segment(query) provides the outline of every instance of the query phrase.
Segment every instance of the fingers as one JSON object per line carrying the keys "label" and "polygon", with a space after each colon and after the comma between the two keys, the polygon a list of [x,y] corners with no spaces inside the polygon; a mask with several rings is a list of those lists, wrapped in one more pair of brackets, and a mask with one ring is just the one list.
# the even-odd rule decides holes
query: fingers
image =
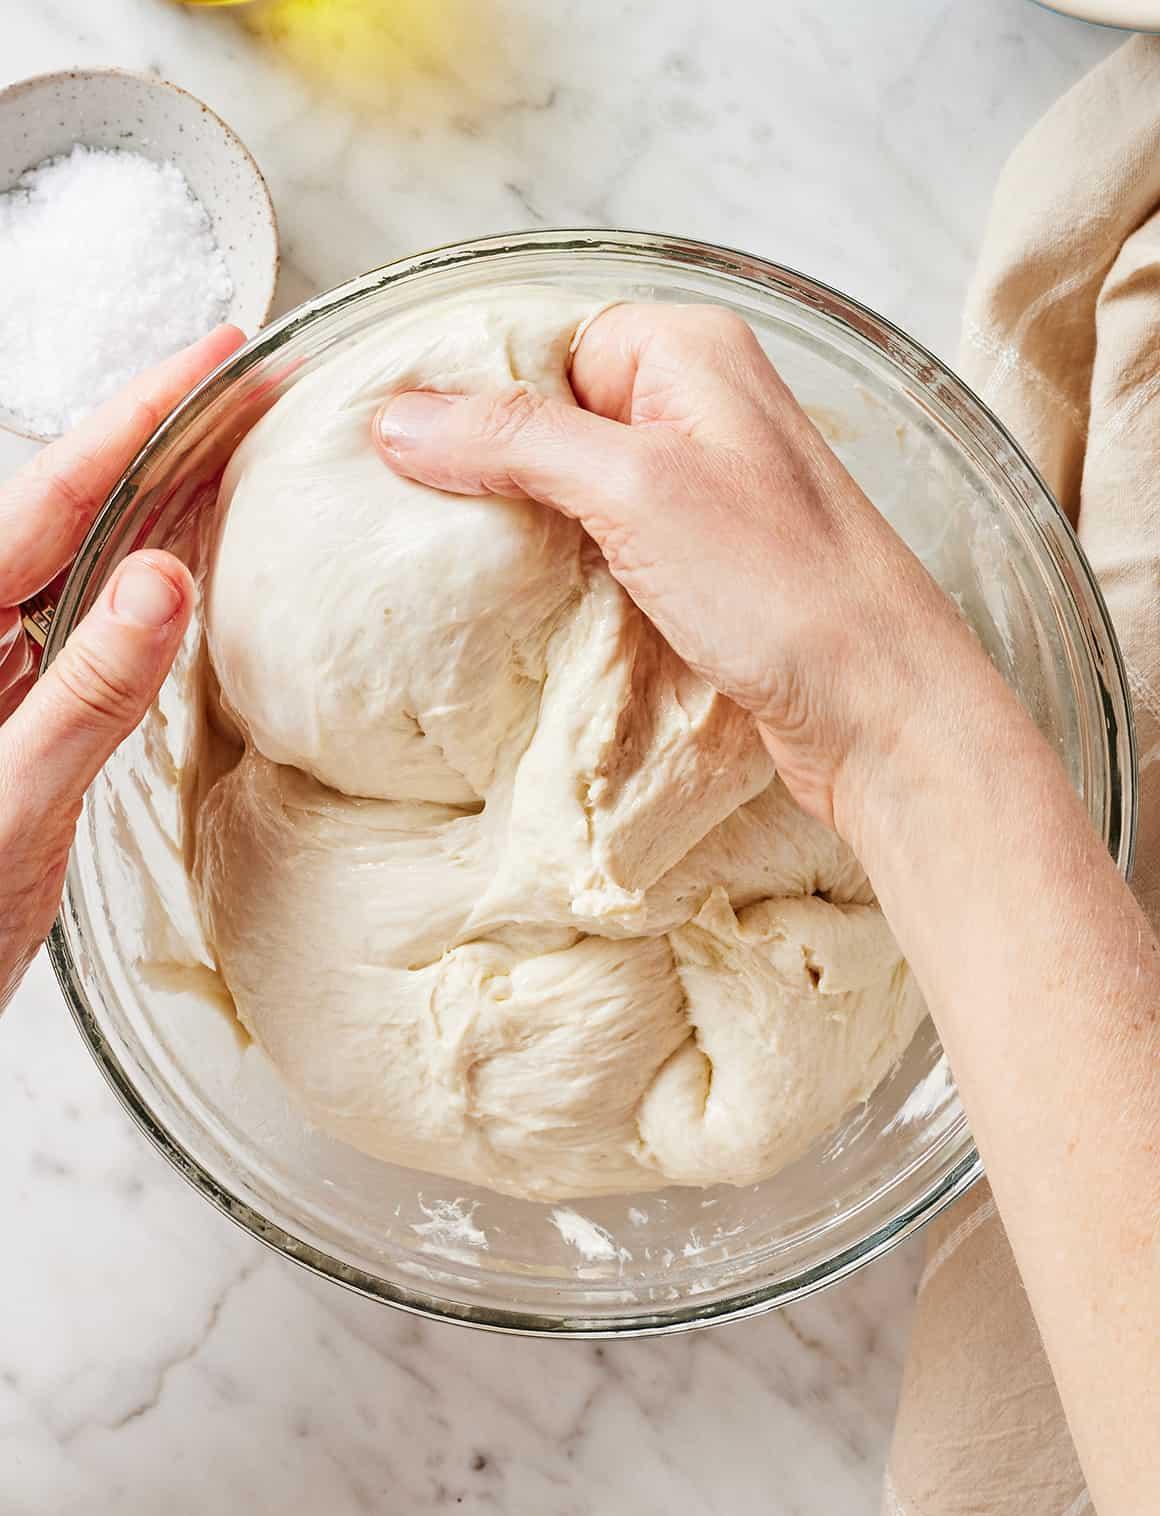
{"label": "fingers", "polygon": [[581,333],[572,361],[571,383],[580,405],[596,414],[636,426],[666,424],[688,435],[707,431],[719,442],[736,437],[756,410],[766,414],[788,398],[788,392],[751,328],[740,316],[717,305],[621,304],[602,312]]}
{"label": "fingers", "polygon": [[375,421],[378,442],[389,463],[398,471],[422,483],[458,494],[491,494],[530,498],[552,505],[583,522],[599,540],[599,520],[607,506],[615,504],[621,514],[632,511],[642,495],[643,473],[649,466],[649,439],[618,423],[523,389],[492,396],[458,396],[411,390],[394,397],[384,405]]}
{"label": "fingers", "polygon": [[194,592],[189,570],[166,552],[149,551],[133,554],[119,566],[96,604],[0,732],[0,836],[14,828],[25,837],[59,830],[60,819],[77,815],[83,793],[119,742],[136,727],[159,689],[188,623]]}
{"label": "fingers", "polygon": [[747,451],[758,434],[764,441],[771,421],[795,414],[797,408],[751,329],[741,318],[718,306],[623,305],[610,307],[581,332],[570,376],[580,409],[517,388],[497,396],[459,396],[412,390],[388,400],[376,420],[377,439],[390,465],[417,481],[456,493],[526,495],[574,515],[600,542],[602,519],[609,530],[625,528],[629,514],[680,469],[682,443],[697,436],[717,447]]}
{"label": "fingers", "polygon": [[134,381],[69,434],[42,450],[31,464],[0,489],[0,607],[13,607],[46,586],[74,555],[93,518],[131,460],[165,416],[191,389],[245,339],[236,327],[222,326]]}

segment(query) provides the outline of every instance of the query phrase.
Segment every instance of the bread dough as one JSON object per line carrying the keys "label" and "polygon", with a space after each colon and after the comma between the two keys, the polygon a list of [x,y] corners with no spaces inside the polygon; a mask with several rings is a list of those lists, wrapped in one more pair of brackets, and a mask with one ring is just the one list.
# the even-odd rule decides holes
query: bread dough
{"label": "bread dough", "polygon": [[210,704],[240,744],[223,763],[204,746],[193,868],[204,925],[240,1017],[317,1125],[373,1156],[524,1196],[549,1199],[763,1178],[799,1155],[891,1069],[922,1016],[921,1000],[855,858],[832,833],[799,811],[777,778],[751,718],[690,673],[612,579],[577,523],[528,501],[447,496],[394,475],[373,447],[371,419],[386,395],[416,385],[475,393],[519,383],[570,402],[569,350],[593,305],[549,290],[519,289],[394,317],[287,392],[234,454],[221,489],[205,603]]}

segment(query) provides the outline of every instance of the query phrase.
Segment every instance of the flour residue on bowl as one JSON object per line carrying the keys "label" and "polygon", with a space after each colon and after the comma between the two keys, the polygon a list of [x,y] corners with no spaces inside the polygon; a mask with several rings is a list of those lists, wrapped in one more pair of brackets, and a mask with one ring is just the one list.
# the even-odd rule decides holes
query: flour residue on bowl
{"label": "flour residue on bowl", "polygon": [[939,1111],[954,1094],[954,1080],[948,1061],[944,1055],[911,1091],[885,1128],[886,1133],[917,1122],[928,1120]]}
{"label": "flour residue on bowl", "polygon": [[479,1203],[470,1203],[461,1198],[437,1200],[428,1207],[420,1194],[416,1201],[427,1220],[419,1223],[411,1223],[411,1230],[431,1246],[443,1249],[472,1248],[487,1249],[489,1245],[487,1235],[473,1220]]}
{"label": "flour residue on bowl", "polygon": [[618,1246],[610,1233],[590,1219],[569,1208],[555,1208],[550,1215],[550,1219],[564,1241],[575,1248],[587,1261],[631,1261],[632,1255],[628,1250]]}
{"label": "flour residue on bowl", "polygon": [[717,1227],[708,1239],[704,1239],[696,1227],[689,1232],[689,1239],[682,1248],[682,1256],[688,1259],[698,1257],[710,1251],[720,1250],[724,1257],[729,1257],[729,1249],[724,1245],[727,1241],[741,1234],[744,1230],[743,1224],[730,1227]]}

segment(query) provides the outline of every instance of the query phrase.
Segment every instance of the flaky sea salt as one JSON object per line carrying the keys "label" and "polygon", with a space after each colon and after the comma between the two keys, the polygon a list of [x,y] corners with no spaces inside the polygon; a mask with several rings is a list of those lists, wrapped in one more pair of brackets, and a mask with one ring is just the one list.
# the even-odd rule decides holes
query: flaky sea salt
{"label": "flaky sea salt", "polygon": [[32,432],[51,436],[66,430],[138,372],[208,332],[227,316],[234,288],[206,212],[178,167],[127,151],[78,147],[36,166],[0,199],[0,402]]}

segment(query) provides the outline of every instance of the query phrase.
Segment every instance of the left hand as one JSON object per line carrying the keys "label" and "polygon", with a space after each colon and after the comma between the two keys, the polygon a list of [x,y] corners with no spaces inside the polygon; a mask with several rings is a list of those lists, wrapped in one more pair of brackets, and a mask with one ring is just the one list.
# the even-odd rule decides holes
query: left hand
{"label": "left hand", "polygon": [[188,570],[173,555],[155,550],[133,553],[120,564],[99,599],[38,683],[36,660],[21,623],[20,604],[48,584],[71,562],[93,518],[133,457],[161,421],[186,393],[244,340],[238,329],[225,325],[139,378],[71,433],[43,450],[28,466],[0,488],[0,1011],[4,1008],[47,932],[58,906],[69,851],[85,791],[114,749],[138,724],[163,682],[188,624],[194,591]]}

